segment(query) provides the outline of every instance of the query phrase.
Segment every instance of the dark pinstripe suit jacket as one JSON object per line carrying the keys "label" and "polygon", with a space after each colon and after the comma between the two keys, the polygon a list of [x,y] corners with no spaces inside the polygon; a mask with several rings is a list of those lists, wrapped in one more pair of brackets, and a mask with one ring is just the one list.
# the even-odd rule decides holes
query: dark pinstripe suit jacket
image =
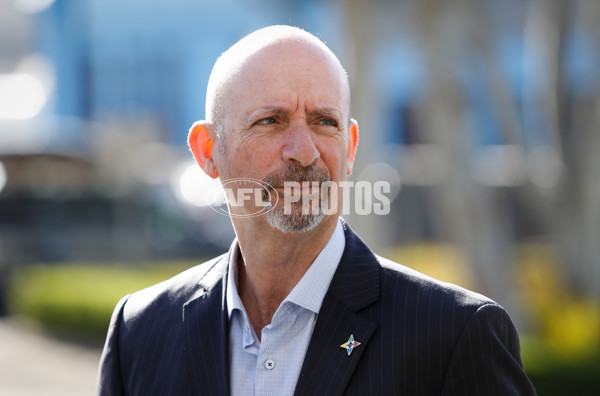
{"label": "dark pinstripe suit jacket", "polygon": [[[346,248],[321,308],[296,388],[296,395],[534,395],[534,390],[522,367],[516,330],[505,310],[487,298],[454,286],[442,283],[377,256],[345,225]],[[101,361],[98,386],[100,395],[227,395],[229,391],[228,364],[228,327],[225,293],[228,253],[152,287],[138,292],[121,300],[114,311]],[[349,355],[340,346],[352,335],[362,344]]]}

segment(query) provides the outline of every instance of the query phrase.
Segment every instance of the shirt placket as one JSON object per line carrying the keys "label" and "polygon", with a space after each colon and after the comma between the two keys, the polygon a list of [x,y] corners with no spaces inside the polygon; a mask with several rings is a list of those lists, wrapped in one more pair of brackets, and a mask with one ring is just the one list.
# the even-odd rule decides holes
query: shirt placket
{"label": "shirt placket", "polygon": [[290,323],[294,320],[286,304],[274,315],[271,325],[265,327],[261,334],[261,340],[259,353],[256,368],[255,395],[273,395],[286,394],[285,390],[285,384],[287,357],[282,356],[282,344],[286,342],[291,342],[287,338]]}

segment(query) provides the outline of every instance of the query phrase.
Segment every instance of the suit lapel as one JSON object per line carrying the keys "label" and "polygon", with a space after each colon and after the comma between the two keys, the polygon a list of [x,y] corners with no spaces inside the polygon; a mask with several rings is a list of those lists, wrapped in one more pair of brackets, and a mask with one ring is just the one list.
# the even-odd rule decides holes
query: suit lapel
{"label": "suit lapel", "polygon": [[[340,395],[344,392],[364,352],[369,346],[368,342],[377,327],[375,323],[362,317],[358,312],[379,300],[379,264],[374,255],[362,241],[344,224],[346,239],[346,247],[329,289],[321,307],[312,337],[310,341],[295,392],[296,395],[315,394]],[[361,344],[349,354],[340,346],[347,342],[351,335]]]}
{"label": "suit lapel", "polygon": [[228,325],[225,293],[226,277],[229,255],[225,255],[207,273],[200,282],[200,290],[183,306],[183,318],[187,347],[188,357],[191,361],[193,387],[198,395],[225,395],[229,393],[228,362]]}

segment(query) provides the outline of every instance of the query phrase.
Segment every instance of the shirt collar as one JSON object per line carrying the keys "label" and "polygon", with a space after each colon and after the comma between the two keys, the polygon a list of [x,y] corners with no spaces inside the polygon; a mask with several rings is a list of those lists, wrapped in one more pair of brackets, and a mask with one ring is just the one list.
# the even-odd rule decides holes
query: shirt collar
{"label": "shirt collar", "polygon": [[[335,231],[326,245],[322,250],[301,279],[282,303],[291,302],[315,313],[319,312],[321,305],[343,253],[345,246],[345,237],[341,220],[338,221]],[[226,299],[229,319],[235,309],[240,310],[246,318],[247,315],[237,289],[237,278],[238,270],[237,266],[239,251],[239,246],[237,237],[232,244],[230,249]]]}

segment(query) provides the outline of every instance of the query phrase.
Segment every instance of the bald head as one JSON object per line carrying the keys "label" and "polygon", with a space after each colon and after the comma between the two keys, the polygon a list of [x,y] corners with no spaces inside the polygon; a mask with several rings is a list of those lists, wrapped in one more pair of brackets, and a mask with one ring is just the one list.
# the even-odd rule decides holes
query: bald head
{"label": "bald head", "polygon": [[207,88],[206,101],[206,118],[214,127],[217,135],[221,135],[225,127],[223,122],[227,104],[231,98],[236,81],[239,80],[245,70],[254,67],[255,62],[274,53],[289,57],[291,51],[293,57],[303,52],[309,56],[328,64],[334,73],[338,74],[342,82],[349,109],[350,103],[350,98],[348,78],[340,62],[330,49],[320,40],[313,35],[301,29],[283,25],[277,25],[264,28],[247,35],[227,50],[217,59],[210,76]]}

